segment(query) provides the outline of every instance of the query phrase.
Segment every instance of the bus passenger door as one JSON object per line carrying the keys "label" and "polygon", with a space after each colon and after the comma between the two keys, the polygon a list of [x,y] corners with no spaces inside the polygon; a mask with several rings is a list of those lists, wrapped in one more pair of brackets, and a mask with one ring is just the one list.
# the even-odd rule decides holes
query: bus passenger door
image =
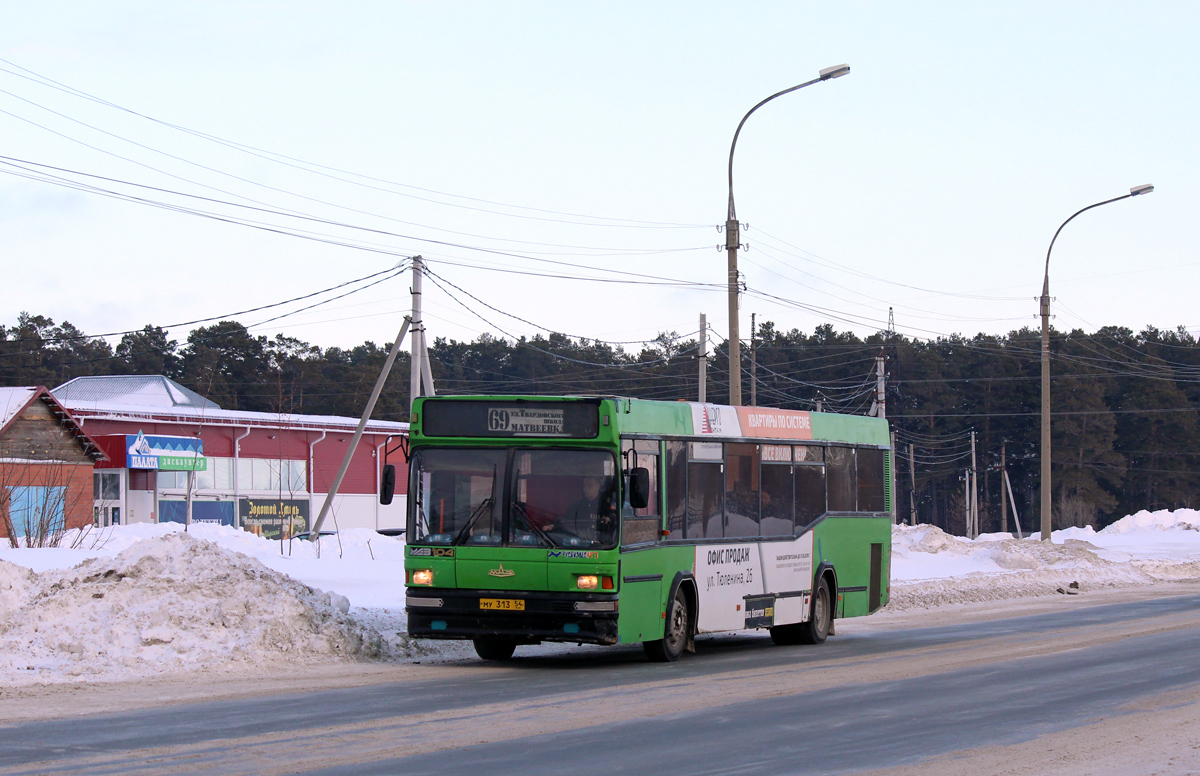
{"label": "bus passenger door", "polygon": [[[664,630],[663,605],[664,585],[669,585],[674,577],[665,578],[664,558],[660,549],[662,522],[659,442],[647,440],[624,440],[622,452],[623,486],[622,491],[620,573],[618,639],[619,643],[634,643],[662,638]],[[645,468],[649,474],[649,489],[646,507],[632,508],[629,498],[629,472],[636,468]]]}

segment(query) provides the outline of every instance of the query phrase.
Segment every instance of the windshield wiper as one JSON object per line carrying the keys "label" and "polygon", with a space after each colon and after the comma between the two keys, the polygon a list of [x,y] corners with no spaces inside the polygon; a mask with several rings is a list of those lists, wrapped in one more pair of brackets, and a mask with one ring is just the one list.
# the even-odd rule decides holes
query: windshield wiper
{"label": "windshield wiper", "polygon": [[553,539],[541,528],[535,524],[529,516],[527,511],[521,502],[513,501],[511,505],[515,509],[520,511],[523,521],[532,531],[551,547],[557,546]]}
{"label": "windshield wiper", "polygon": [[489,508],[494,505],[494,499],[490,497],[481,502],[472,514],[467,522],[459,532],[452,543],[452,545],[459,545],[466,537],[470,530],[478,519],[484,512],[486,508]]}

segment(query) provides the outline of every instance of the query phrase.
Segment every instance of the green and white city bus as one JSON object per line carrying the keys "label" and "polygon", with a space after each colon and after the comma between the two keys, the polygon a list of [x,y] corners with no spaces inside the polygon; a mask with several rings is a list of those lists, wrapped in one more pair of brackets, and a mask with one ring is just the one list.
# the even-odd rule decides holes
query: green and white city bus
{"label": "green and white city bus", "polygon": [[891,457],[887,422],[876,418],[762,408],[616,398],[477,396],[417,399],[411,420],[406,563],[406,609],[411,637],[472,640],[481,658],[507,660],[518,645],[552,641],[604,644],[641,643],[652,660],[673,661],[692,648],[694,634],[767,628],[776,644],[822,643],[836,618],[867,615],[888,602],[891,539]]}

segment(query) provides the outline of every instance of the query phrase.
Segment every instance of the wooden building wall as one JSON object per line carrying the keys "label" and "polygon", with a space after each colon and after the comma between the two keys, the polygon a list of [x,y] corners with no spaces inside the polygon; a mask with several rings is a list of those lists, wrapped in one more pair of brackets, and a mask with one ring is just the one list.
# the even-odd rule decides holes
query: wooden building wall
{"label": "wooden building wall", "polygon": [[[37,487],[66,487],[65,520],[67,529],[82,527],[92,521],[93,460],[73,434],[62,426],[58,418],[42,400],[38,399],[13,420],[0,436],[0,488],[28,486]],[[0,518],[0,537],[7,538],[6,520]],[[7,509],[6,498],[0,507]]]}

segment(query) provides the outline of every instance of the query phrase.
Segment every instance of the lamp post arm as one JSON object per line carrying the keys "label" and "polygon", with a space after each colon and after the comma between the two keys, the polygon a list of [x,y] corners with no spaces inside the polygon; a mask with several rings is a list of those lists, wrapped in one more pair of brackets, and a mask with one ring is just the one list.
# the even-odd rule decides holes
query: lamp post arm
{"label": "lamp post arm", "polygon": [[1048,268],[1051,252],[1057,238],[1065,226],[1071,222],[1077,216],[1087,211],[1106,204],[1132,197],[1134,194],[1128,194],[1093,204],[1082,209],[1076,212],[1063,222],[1055,233],[1049,246],[1047,253],[1044,277],[1045,277],[1044,287],[1048,285]]}
{"label": "lamp post arm", "polygon": [[729,187],[728,210],[728,220],[736,220],[733,192],[733,163],[734,153],[739,134],[747,119],[759,108],[768,102],[776,98],[827,79],[818,76],[818,78],[778,92],[762,100],[747,112],[737,127],[731,145],[728,166],[728,183]]}

